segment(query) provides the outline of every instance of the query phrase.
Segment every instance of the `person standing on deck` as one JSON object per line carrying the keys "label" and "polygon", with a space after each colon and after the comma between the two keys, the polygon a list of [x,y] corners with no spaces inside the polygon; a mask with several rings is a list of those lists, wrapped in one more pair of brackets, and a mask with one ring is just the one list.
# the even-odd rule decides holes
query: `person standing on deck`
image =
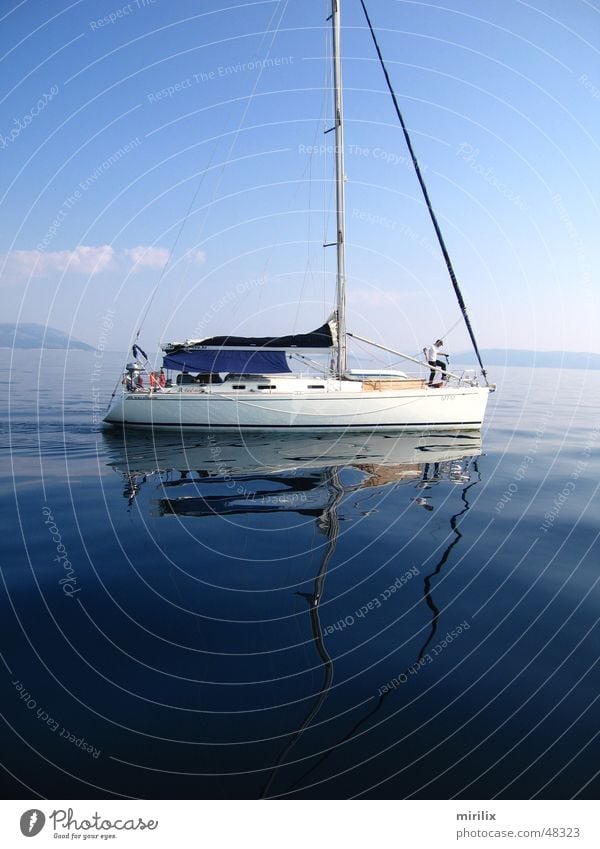
{"label": "person standing on deck", "polygon": [[[428,386],[432,385],[435,377],[436,369],[440,369],[442,373],[442,381],[447,381],[447,376],[446,372],[449,359],[448,354],[442,351],[443,344],[443,340],[439,339],[427,348],[423,348],[423,352],[431,369],[429,377]],[[440,356],[446,358],[446,363],[439,359]]]}

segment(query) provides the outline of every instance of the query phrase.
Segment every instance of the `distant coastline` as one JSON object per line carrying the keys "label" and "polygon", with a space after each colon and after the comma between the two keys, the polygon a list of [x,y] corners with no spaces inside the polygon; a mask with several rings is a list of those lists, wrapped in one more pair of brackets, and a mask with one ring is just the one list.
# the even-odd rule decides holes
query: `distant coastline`
{"label": "distant coastline", "polygon": [[89,351],[95,351],[94,347],[57,329],[34,323],[23,323],[17,324],[1,323],[0,328],[0,348],[11,349],[52,349],[59,350],[71,349]]}
{"label": "distant coastline", "polygon": [[[588,352],[540,351],[524,349],[481,349],[481,355],[485,366],[508,367],[581,369],[590,370],[600,370],[600,354]],[[31,350],[41,349],[95,351],[94,347],[57,329],[34,323],[8,324],[0,324],[0,348],[14,350],[18,349]],[[475,355],[471,350],[455,353],[451,352],[451,363],[469,366],[478,366]]]}
{"label": "distant coastline", "polygon": [[[539,351],[520,349],[481,349],[481,356],[485,366],[531,367],[539,367],[596,370],[600,370],[600,354],[585,352]],[[467,365],[478,365],[474,352],[467,351],[451,355],[451,361]]]}

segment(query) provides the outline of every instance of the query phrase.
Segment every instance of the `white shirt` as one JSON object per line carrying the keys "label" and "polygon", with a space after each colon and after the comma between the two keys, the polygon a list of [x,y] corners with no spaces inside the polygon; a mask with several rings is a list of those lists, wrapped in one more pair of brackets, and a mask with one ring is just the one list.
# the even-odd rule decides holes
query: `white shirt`
{"label": "white shirt", "polygon": [[441,349],[432,344],[432,345],[428,347],[426,352],[427,360],[431,362],[435,362],[438,358],[438,352]]}

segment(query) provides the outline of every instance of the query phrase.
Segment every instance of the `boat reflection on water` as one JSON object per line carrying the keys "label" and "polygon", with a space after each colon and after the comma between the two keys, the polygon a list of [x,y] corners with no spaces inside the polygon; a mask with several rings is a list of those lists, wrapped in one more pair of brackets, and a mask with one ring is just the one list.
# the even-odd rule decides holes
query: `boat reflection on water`
{"label": "boat reflection on water", "polygon": [[352,494],[402,486],[401,500],[408,509],[419,508],[424,524],[435,515],[437,492],[444,501],[450,488],[459,488],[459,502],[449,517],[450,533],[431,565],[419,572],[422,581],[420,646],[411,662],[419,662],[434,639],[442,616],[434,598],[435,583],[462,536],[458,521],[469,508],[469,490],[480,481],[477,459],[481,453],[481,434],[361,435],[326,437],[268,436],[254,435],[242,437],[216,433],[183,439],[161,434],[127,434],[123,436],[105,435],[111,465],[123,478],[123,492],[130,510],[142,488],[153,490],[148,509],[155,519],[179,520],[286,513],[315,519],[312,552],[318,552],[316,572],[307,591],[299,592],[300,583],[289,591],[305,600],[307,639],[314,646],[316,671],[320,667],[320,684],[313,686],[304,718],[292,732],[282,736],[280,752],[256,786],[258,796],[292,794],[322,766],[336,748],[364,730],[395,691],[374,692],[362,702],[361,716],[337,740],[298,760],[302,769],[283,783],[278,780],[280,769],[294,763],[295,749],[306,730],[313,726],[332,688],[335,663],[326,644],[328,631],[321,624],[320,607],[325,596],[326,577],[340,537],[340,506]]}
{"label": "boat reflection on water", "polygon": [[[316,516],[326,507],[329,496],[322,475],[331,469],[348,469],[359,473],[359,480],[350,484],[351,489],[378,487],[405,481],[418,484],[412,498],[415,504],[431,509],[429,488],[443,480],[462,484],[468,472],[468,461],[482,453],[480,432],[460,434],[429,433],[397,436],[388,434],[353,434],[338,436],[299,437],[285,434],[253,434],[234,437],[216,432],[193,439],[160,434],[128,433],[120,436],[107,431],[104,436],[113,468],[123,474],[125,496],[131,505],[141,486],[151,478],[158,479],[167,494],[158,504],[160,515],[200,516],[217,514],[297,511]],[[195,493],[192,497],[185,492],[186,487]]]}

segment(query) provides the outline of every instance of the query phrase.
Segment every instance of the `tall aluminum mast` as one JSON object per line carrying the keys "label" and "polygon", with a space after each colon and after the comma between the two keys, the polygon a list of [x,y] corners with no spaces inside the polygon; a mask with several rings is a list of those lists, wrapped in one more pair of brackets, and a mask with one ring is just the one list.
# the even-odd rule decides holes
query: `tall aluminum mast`
{"label": "tall aluminum mast", "polygon": [[347,370],[346,304],[345,243],[344,133],[343,122],[342,71],[340,43],[340,0],[332,0],[331,13],[332,31],[333,73],[335,124],[336,196],[336,239],[337,261],[336,290],[338,333],[337,373],[340,378]]}

